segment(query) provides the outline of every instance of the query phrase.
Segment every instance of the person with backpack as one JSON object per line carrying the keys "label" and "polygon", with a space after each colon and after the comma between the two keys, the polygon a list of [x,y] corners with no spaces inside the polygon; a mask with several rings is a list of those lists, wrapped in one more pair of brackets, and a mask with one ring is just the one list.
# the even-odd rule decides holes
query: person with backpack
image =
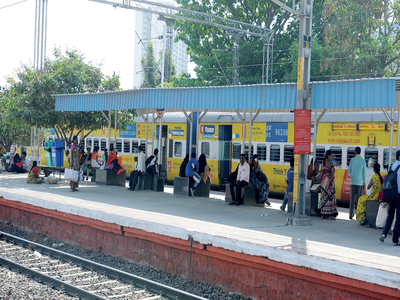
{"label": "person with backpack", "polygon": [[192,157],[188,164],[187,163],[185,174],[186,172],[186,177],[192,177],[194,180],[195,181],[193,187],[189,189],[191,194],[194,198],[194,194],[197,186],[201,179],[200,175],[198,174],[199,170],[199,164],[197,160],[196,159],[196,153],[192,153],[191,156]]}
{"label": "person with backpack", "polygon": [[349,219],[353,219],[357,206],[358,200],[363,194],[364,187],[366,182],[366,164],[364,159],[360,156],[361,148],[357,146],[355,149],[355,156],[351,160],[348,169],[348,173],[351,177],[350,186],[350,196],[349,215]]}
{"label": "person with backpack", "polygon": [[399,240],[400,232],[400,150],[397,150],[396,155],[396,162],[393,164],[384,180],[383,187],[384,200],[389,202],[389,210],[387,219],[385,227],[379,240],[383,243],[391,227],[394,218],[395,210],[396,212],[396,219],[392,237],[392,239],[394,246],[400,246]]}
{"label": "person with backpack", "polygon": [[157,174],[157,169],[158,149],[156,148],[151,156],[145,161],[146,167],[147,174],[148,173],[153,175],[151,176],[155,177]]}

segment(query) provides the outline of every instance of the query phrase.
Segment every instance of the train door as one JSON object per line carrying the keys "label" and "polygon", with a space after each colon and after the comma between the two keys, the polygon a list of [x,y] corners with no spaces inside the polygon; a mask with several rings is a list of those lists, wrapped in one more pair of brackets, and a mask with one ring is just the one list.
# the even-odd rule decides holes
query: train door
{"label": "train door", "polygon": [[219,132],[218,136],[219,146],[219,182],[222,190],[227,181],[229,175],[231,171],[231,154],[232,132],[232,125],[219,125]]}

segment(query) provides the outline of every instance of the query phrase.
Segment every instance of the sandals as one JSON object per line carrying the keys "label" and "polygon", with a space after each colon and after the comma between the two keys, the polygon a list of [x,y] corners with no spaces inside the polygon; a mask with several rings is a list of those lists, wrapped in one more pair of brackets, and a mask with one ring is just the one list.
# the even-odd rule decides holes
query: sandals
{"label": "sandals", "polygon": [[382,243],[383,243],[386,237],[383,233],[379,239]]}

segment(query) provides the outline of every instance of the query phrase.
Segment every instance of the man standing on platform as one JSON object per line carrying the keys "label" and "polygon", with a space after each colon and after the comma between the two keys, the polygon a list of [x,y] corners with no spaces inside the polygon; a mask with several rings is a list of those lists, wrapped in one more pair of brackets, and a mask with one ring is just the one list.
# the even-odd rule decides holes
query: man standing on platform
{"label": "man standing on platform", "polygon": [[356,210],[359,196],[360,198],[363,194],[363,191],[366,180],[366,164],[364,160],[360,155],[361,151],[361,148],[357,146],[355,149],[355,156],[351,160],[348,168],[348,172],[351,177],[350,186],[350,198],[349,215],[349,219],[352,219]]}
{"label": "man standing on platform", "polygon": [[131,172],[130,176],[129,185],[130,186],[128,190],[134,191],[136,186],[138,182],[139,177],[143,176],[145,173],[146,168],[145,163],[145,158],[144,154],[142,150],[142,146],[139,146],[138,150],[139,152],[138,157],[137,166],[135,171]]}
{"label": "man standing on platform", "polygon": [[[294,175],[294,160],[293,156],[290,160],[290,168],[287,172],[286,176],[287,188],[285,192],[282,206],[279,208],[284,212],[288,201],[288,194],[289,192],[293,193]],[[319,168],[319,164],[316,160],[316,164],[318,164],[318,168]]]}
{"label": "man standing on platform", "polygon": [[[237,206],[243,204],[243,202],[241,194],[241,188],[248,185],[249,183],[250,171],[250,167],[248,163],[246,161],[245,155],[241,153],[240,158],[240,163],[238,167],[238,169],[236,181],[231,182],[230,185],[231,194],[232,198],[232,202],[228,204]],[[236,199],[235,196],[234,191],[234,187],[236,187]]]}

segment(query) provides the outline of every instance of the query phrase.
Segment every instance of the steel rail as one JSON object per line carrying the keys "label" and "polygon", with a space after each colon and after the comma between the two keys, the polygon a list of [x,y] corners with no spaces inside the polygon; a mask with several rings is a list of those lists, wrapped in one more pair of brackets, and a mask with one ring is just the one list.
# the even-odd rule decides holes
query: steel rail
{"label": "steel rail", "polygon": [[79,296],[80,298],[92,300],[105,300],[107,299],[77,287],[41,273],[7,259],[0,256],[0,265],[33,277],[33,279],[37,279],[44,283],[57,289],[65,291],[68,295],[73,296]]}
{"label": "steel rail", "polygon": [[[105,274],[111,277],[117,278],[127,283],[133,283],[143,288],[146,288],[151,291],[158,294],[175,299],[188,300],[207,300],[207,299],[169,286],[144,278],[110,267],[67,253],[36,243],[5,233],[0,231],[0,238],[2,234],[7,239],[17,243],[26,245],[37,250],[41,250],[44,255],[51,255],[57,258],[73,262],[87,268],[100,273]],[[105,299],[103,298],[95,298],[98,299]]]}

